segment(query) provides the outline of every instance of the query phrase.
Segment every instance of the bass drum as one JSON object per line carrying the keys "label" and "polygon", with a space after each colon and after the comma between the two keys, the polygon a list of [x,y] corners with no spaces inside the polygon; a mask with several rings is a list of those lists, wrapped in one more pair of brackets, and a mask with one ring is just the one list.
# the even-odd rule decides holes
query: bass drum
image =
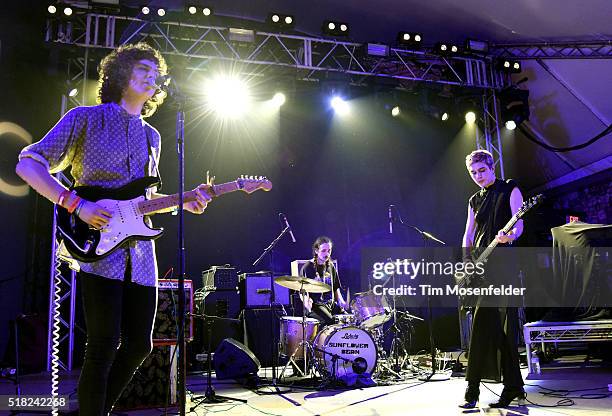
{"label": "bass drum", "polygon": [[326,327],[318,333],[314,343],[315,347],[315,355],[319,370],[330,376],[334,376],[333,361],[332,353],[342,358],[337,358],[336,370],[335,374],[336,378],[340,378],[352,375],[361,374],[366,372],[371,375],[375,369],[377,364],[377,347],[371,335],[364,330],[354,326],[346,326],[339,324],[335,324]]}

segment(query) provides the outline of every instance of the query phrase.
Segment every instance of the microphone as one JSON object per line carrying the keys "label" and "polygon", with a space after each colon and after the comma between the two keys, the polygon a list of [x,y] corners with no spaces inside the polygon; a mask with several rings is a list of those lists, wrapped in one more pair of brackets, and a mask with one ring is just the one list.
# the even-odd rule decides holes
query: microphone
{"label": "microphone", "polygon": [[156,88],[161,89],[168,86],[167,85],[168,81],[172,80],[171,79],[170,75],[158,75],[156,78],[154,83]]}
{"label": "microphone", "polygon": [[292,229],[289,224],[286,216],[284,215],[286,214],[281,213],[280,215],[291,237],[293,243],[296,243],[296,239],[293,233]]}
{"label": "microphone", "polygon": [[389,233],[392,234],[393,234],[393,223],[394,219],[393,217],[393,213],[392,209],[394,208],[394,205],[389,205],[388,209],[389,225]]}

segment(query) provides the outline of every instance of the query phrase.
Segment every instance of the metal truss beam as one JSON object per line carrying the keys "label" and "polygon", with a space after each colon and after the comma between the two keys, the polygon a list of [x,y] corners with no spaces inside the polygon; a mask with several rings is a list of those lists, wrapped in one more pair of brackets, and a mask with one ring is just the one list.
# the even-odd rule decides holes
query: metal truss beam
{"label": "metal truss beam", "polygon": [[254,31],[252,42],[236,42],[229,39],[229,27],[209,26],[186,23],[150,21],[129,17],[90,13],[73,19],[70,23],[52,19],[47,23],[46,41],[88,48],[114,48],[122,44],[146,41],[155,46],[164,54],[186,57],[186,68],[193,70],[203,69],[211,60],[239,62],[247,66],[257,66],[259,73],[273,68],[291,71],[297,79],[316,80],[322,77],[324,72],[336,72],[345,74],[352,83],[361,84],[374,77],[394,79],[399,82],[408,81],[434,83],[490,89],[503,87],[503,77],[499,77],[492,68],[491,59],[478,57],[448,57],[436,55],[429,52],[391,48],[388,57],[368,56],[363,50],[363,44],[323,38]]}
{"label": "metal truss beam", "polygon": [[476,145],[477,149],[483,149],[489,151],[493,156],[495,166],[499,169],[499,177],[504,180],[505,176],[501,136],[501,131],[499,121],[499,105],[495,91],[491,89],[485,91],[482,97],[482,115],[480,128],[476,128]]}
{"label": "metal truss beam", "polygon": [[501,44],[493,46],[493,53],[499,57],[521,59],[523,60],[528,59],[608,59],[612,58],[612,39],[606,41],[577,43],[579,42],[565,43],[549,43],[527,44]]}

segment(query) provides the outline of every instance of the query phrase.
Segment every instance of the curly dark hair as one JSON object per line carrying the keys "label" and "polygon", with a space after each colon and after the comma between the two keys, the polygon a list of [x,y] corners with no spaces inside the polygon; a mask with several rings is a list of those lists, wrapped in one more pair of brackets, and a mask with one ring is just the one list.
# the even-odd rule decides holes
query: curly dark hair
{"label": "curly dark hair", "polygon": [[[168,70],[166,62],[160,52],[145,43],[123,45],[114,50],[101,61],[98,67],[99,76],[98,83],[98,91],[97,102],[100,103],[120,102],[123,93],[129,84],[134,65],[141,60],[149,60],[156,63],[160,75],[166,75]],[[162,103],[167,94],[159,88],[155,93],[143,106],[141,114],[145,117],[151,116]]]}

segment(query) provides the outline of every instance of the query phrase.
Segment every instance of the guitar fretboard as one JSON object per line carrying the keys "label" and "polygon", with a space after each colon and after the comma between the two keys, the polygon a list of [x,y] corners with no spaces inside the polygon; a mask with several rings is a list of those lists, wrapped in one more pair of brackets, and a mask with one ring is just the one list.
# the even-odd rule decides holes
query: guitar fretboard
{"label": "guitar fretboard", "polygon": [[[179,206],[179,193],[149,200],[142,201],[138,206],[138,208],[141,214],[146,215],[152,214],[161,211],[174,208]],[[242,189],[237,181],[234,181],[212,186],[213,196],[219,196],[223,194],[236,191]],[[183,193],[184,202],[190,202],[196,200],[196,195],[195,190],[189,191]]]}

